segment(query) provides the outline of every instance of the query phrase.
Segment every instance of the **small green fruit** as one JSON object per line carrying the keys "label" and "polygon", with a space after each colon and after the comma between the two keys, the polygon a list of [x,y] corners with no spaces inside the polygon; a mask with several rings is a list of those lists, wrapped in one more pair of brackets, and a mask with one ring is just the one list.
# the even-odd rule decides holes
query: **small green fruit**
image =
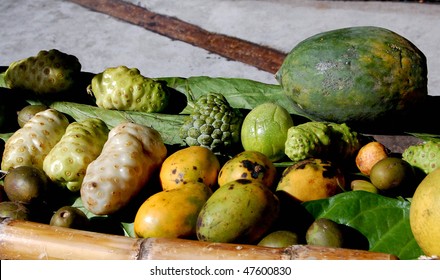
{"label": "small green fruit", "polygon": [[283,107],[274,103],[264,103],[251,110],[246,116],[243,122],[241,130],[241,140],[244,150],[249,150],[261,152],[265,155],[272,161],[276,161],[282,159],[285,155],[284,151],[287,138],[287,132],[289,128],[293,126],[293,121],[288,111]]}
{"label": "small green fruit", "polygon": [[45,201],[47,195],[48,189],[49,179],[44,172],[40,169],[36,167],[30,166],[18,166],[18,167],[11,169],[7,174],[4,179],[4,189],[10,201],[21,202],[19,203],[30,204]]}
{"label": "small green fruit", "polygon": [[306,233],[306,240],[308,245],[312,245],[330,247],[334,247],[341,248],[343,243],[343,234],[338,224],[331,220],[323,218],[315,220],[312,224],[308,229]]}
{"label": "small green fruit", "polygon": [[79,209],[75,207],[71,206],[63,206],[56,211],[53,215],[50,220],[50,225],[53,226],[63,227],[76,229],[80,229],[84,230],[88,229],[89,224],[89,220],[85,213]]}
{"label": "small green fruit", "polygon": [[370,177],[371,182],[374,186],[380,190],[386,192],[395,191],[399,191],[405,192],[414,182],[415,175],[412,166],[407,162],[402,159],[394,157],[388,157],[381,160],[374,165],[371,170]]}
{"label": "small green fruit", "polygon": [[290,231],[282,230],[278,230],[280,231],[275,231],[270,233],[260,240],[261,241],[257,244],[260,246],[270,247],[274,248],[278,248],[287,247],[293,245],[298,244],[298,238],[299,240],[298,234],[295,233]]}
{"label": "small green fruit", "polygon": [[357,179],[358,180],[353,180],[351,183],[351,189],[354,191],[365,191],[373,193],[378,193],[378,189],[370,182],[365,180]]}

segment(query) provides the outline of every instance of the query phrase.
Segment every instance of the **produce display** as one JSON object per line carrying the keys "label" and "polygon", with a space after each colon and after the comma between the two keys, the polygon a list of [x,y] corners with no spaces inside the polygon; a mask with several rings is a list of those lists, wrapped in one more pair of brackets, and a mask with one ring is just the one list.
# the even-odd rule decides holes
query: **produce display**
{"label": "produce display", "polygon": [[143,76],[138,69],[125,66],[110,67],[97,74],[81,72],[79,60],[58,50],[41,51],[38,55],[15,62],[0,71],[0,94],[9,104],[0,104],[1,173],[0,217],[32,221],[48,225],[135,238],[172,238],[202,242],[226,243],[281,248],[298,244],[386,253],[401,259],[435,258],[439,257],[440,169],[440,131],[414,131],[412,126],[400,132],[418,139],[418,143],[403,147],[403,152],[395,152],[376,139],[367,126],[379,128],[384,117],[399,116],[401,128],[413,116],[408,112],[423,105],[427,97],[426,58],[413,44],[396,33],[378,27],[353,27],[318,34],[305,40],[292,49],[277,74],[279,84],[267,84],[247,79],[198,76],[185,78],[177,77],[152,78]]}

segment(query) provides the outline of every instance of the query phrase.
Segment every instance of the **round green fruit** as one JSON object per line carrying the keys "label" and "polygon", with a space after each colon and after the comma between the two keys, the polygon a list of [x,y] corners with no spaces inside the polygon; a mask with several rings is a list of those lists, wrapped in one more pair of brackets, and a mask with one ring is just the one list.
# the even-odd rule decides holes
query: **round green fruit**
{"label": "round green fruit", "polygon": [[414,182],[415,176],[413,168],[409,163],[404,160],[400,158],[394,157],[388,157],[381,160],[374,165],[371,170],[370,177],[370,181],[375,187],[381,191],[394,193],[403,194],[415,189]]}
{"label": "round green fruit", "polygon": [[291,116],[285,108],[275,103],[264,103],[251,110],[246,116],[243,122],[241,130],[241,140],[244,150],[261,152],[269,158],[273,162],[281,159],[285,156],[284,152],[288,129],[293,126],[293,121]]}
{"label": "round green fruit", "polygon": [[427,61],[425,55],[412,43],[402,36],[384,28],[369,26],[360,26],[339,29],[317,34],[301,42],[294,47],[285,59],[276,76],[284,92],[293,101],[293,105],[315,120],[342,123],[365,125],[387,118],[400,116],[414,108],[427,97]]}
{"label": "round green fruit", "polygon": [[306,241],[308,245],[320,246],[329,247],[341,248],[343,244],[343,234],[339,225],[335,222],[331,220],[324,218],[319,218],[312,223],[308,229],[306,233]]}
{"label": "round green fruit", "polygon": [[283,230],[277,230],[279,231],[275,231],[268,234],[262,239],[260,241],[257,245],[262,246],[268,247],[277,248],[287,247],[292,245],[299,244],[298,242],[299,238],[297,233],[291,231]]}

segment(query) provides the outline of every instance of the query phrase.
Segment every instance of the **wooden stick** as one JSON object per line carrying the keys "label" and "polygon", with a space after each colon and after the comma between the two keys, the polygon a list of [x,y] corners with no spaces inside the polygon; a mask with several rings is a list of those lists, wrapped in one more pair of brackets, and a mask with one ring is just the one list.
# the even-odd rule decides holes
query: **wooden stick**
{"label": "wooden stick", "polygon": [[229,59],[239,61],[270,73],[276,73],[285,58],[286,54],[282,52],[266,46],[262,46],[239,38],[211,32],[193,24],[184,21],[177,18],[164,15],[153,12],[145,8],[120,0],[69,0],[72,2],[95,11],[106,14],[125,21],[142,27],[148,30],[175,40],[179,40],[187,43],[207,50]]}
{"label": "wooden stick", "polygon": [[144,239],[119,236],[52,226],[28,221],[5,219],[0,219],[0,259],[13,259],[17,260],[44,259],[91,260],[233,260],[303,260],[307,259],[324,260],[350,259],[365,260],[389,260],[396,259],[394,255],[366,251],[301,245],[296,245],[284,248],[271,248],[262,246],[204,242],[171,238],[152,238]]}

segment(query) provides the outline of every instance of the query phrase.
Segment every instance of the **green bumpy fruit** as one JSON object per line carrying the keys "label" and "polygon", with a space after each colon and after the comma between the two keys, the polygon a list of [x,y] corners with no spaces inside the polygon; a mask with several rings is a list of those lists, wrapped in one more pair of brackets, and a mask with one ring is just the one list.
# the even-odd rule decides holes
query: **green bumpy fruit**
{"label": "green bumpy fruit", "polygon": [[108,68],[104,71],[96,75],[92,79],[91,84],[88,88],[88,92],[95,96],[97,107],[108,109],[138,111],[152,113],[162,112],[167,107],[169,100],[169,93],[163,87],[161,83],[153,79],[143,76],[137,68],[129,68],[125,66],[120,66],[116,67]]}
{"label": "green bumpy fruit", "polygon": [[67,128],[65,133],[60,140],[49,153],[44,160],[43,165],[43,169],[52,181],[58,185],[65,187],[72,192],[76,192],[80,190],[88,165],[99,156],[108,137],[109,130],[107,126],[102,120],[94,118],[90,118],[79,122],[73,122]]}
{"label": "green bumpy fruit", "polygon": [[202,146],[210,149],[216,153],[239,142],[240,138],[241,125],[243,121],[242,113],[230,106],[228,102],[224,96],[218,93],[208,93],[202,96],[194,103],[194,107],[192,112],[188,117],[180,129],[180,138],[189,146]]}
{"label": "green bumpy fruit", "polygon": [[12,168],[23,165],[27,165],[37,167],[43,170],[43,163],[44,159],[63,136],[67,127],[69,122],[66,116],[60,112],[54,109],[48,109],[38,113],[27,122],[23,127],[19,129],[6,141],[1,164],[1,169],[7,171]]}
{"label": "green bumpy fruit", "polygon": [[42,49],[36,56],[30,57],[11,63],[5,73],[5,82],[7,86],[12,89],[22,89],[32,91],[40,95],[55,94],[53,93],[63,92],[72,88],[76,82],[81,70],[81,65],[77,57],[69,54],[64,53],[56,49],[52,49],[48,51]]}
{"label": "green bumpy fruit", "polygon": [[420,144],[410,146],[406,148],[402,154],[402,158],[413,166],[420,169],[427,174],[440,167],[440,142],[428,141]]}
{"label": "green bumpy fruit", "polygon": [[285,145],[285,153],[291,160],[295,162],[314,157],[319,158],[337,160],[347,159],[354,156],[361,146],[361,142],[357,132],[353,131],[345,124],[341,124],[325,122],[315,122],[311,121],[289,128]]}
{"label": "green bumpy fruit", "polygon": [[339,123],[372,125],[370,123],[390,117],[396,117],[414,108],[427,97],[427,61],[423,53],[407,39],[387,29],[371,26],[361,26],[334,30],[317,34],[297,44],[290,52],[284,61],[276,76],[285,93],[299,109],[316,121],[326,121]]}

